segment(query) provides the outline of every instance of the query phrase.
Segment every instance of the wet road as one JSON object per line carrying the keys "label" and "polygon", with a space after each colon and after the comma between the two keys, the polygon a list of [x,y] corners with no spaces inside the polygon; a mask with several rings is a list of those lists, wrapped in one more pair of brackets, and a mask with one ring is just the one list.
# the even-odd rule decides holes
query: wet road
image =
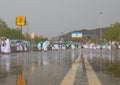
{"label": "wet road", "polygon": [[44,52],[35,52],[21,53],[1,54],[0,55],[0,85],[93,85],[94,82],[94,85],[120,85],[120,58],[119,53],[120,55],[120,50],[115,50],[111,51],[105,50],[94,50],[82,49],[70,50],[71,49],[67,50],[52,51]]}

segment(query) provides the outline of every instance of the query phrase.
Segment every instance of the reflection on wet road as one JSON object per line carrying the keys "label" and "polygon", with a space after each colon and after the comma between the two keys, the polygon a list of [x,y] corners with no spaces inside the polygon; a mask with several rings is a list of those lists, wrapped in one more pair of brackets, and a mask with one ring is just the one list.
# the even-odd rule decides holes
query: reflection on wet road
{"label": "reflection on wet road", "polygon": [[86,51],[88,50],[85,51],[89,52],[89,56],[88,54],[87,57],[90,63],[94,69],[102,84],[105,85],[120,85],[120,58],[119,53],[120,55],[120,50],[114,50],[110,51],[106,50],[99,50],[101,51],[96,50]]}
{"label": "reflection on wet road", "polygon": [[49,51],[47,52],[38,52],[20,53],[4,54],[0,54],[0,85],[67,85],[68,81],[70,81],[72,83],[68,85],[90,85],[94,83],[96,83],[99,85],[120,85],[120,58],[119,53],[120,55],[120,50],[115,50],[111,51],[105,50],[98,50],[78,49],[72,50],[68,49],[70,50]]}

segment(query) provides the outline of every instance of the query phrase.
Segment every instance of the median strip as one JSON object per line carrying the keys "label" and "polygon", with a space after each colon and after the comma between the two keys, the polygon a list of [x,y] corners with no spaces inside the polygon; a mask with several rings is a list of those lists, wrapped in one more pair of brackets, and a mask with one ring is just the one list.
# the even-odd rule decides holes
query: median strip
{"label": "median strip", "polygon": [[75,80],[75,76],[76,74],[77,68],[79,65],[80,59],[80,55],[75,61],[75,63],[73,63],[71,68],[68,73],[67,73],[65,77],[61,83],[60,85],[73,85]]}
{"label": "median strip", "polygon": [[102,85],[95,72],[92,67],[89,63],[86,57],[85,60],[85,64],[86,72],[89,84],[90,85]]}

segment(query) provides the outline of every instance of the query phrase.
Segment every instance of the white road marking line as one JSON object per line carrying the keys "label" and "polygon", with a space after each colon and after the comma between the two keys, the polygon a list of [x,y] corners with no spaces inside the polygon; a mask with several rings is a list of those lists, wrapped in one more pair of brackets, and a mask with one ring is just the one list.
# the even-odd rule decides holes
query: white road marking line
{"label": "white road marking line", "polygon": [[75,76],[76,74],[77,68],[80,64],[79,65],[80,59],[80,55],[75,61],[75,63],[73,63],[71,68],[68,73],[67,73],[65,77],[61,83],[60,85],[73,85],[75,80]]}
{"label": "white road marking line", "polygon": [[86,72],[88,80],[89,85],[102,85],[100,81],[97,76],[92,67],[89,63],[86,57],[85,59],[85,64]]}

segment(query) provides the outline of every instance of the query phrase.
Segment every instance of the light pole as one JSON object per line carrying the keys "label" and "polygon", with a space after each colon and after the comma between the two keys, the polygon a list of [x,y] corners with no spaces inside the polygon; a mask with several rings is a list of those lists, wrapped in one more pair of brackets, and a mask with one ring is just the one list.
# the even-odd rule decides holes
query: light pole
{"label": "light pole", "polygon": [[100,16],[100,41],[102,41],[102,36],[103,38],[102,31],[102,16],[103,12],[99,12]]}
{"label": "light pole", "polygon": [[63,32],[61,32],[61,42],[63,42]]}
{"label": "light pole", "polygon": [[[99,12],[100,16],[100,41],[104,40],[103,39],[103,36],[102,33],[103,35],[102,30],[102,16],[103,12]],[[103,67],[102,62],[103,64],[102,57],[102,50],[99,51],[101,51],[100,54],[100,72],[101,82],[103,80],[102,77],[102,73]]]}

